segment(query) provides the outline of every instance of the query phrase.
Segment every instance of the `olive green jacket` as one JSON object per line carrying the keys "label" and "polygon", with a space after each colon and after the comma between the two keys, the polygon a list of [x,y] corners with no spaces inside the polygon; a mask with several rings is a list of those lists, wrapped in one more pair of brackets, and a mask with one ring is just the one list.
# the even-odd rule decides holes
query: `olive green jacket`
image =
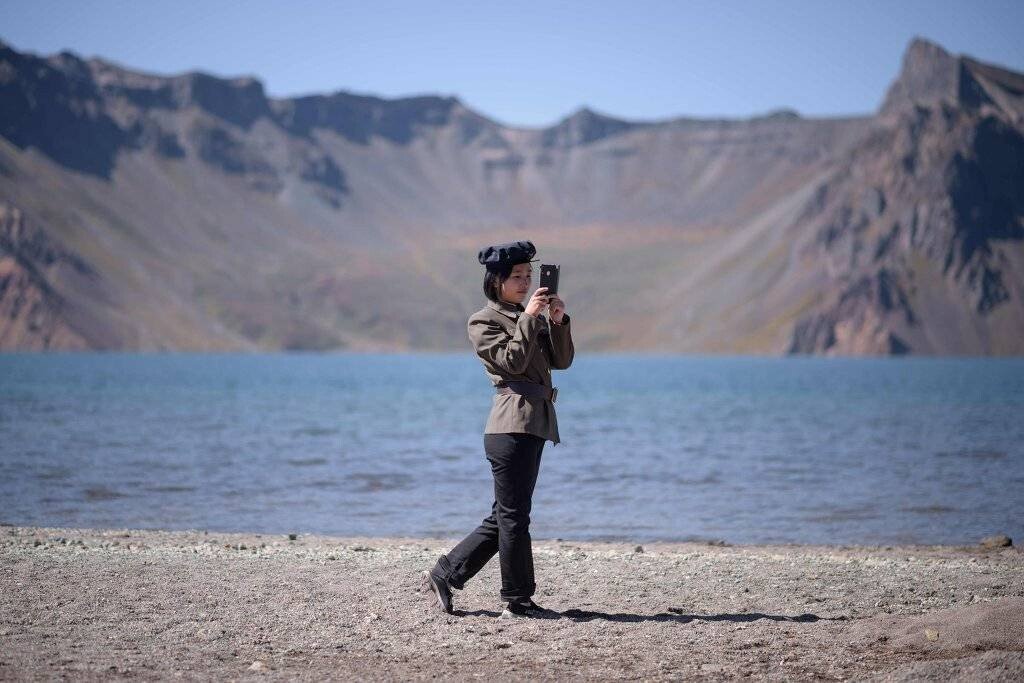
{"label": "olive green jacket", "polygon": [[[471,316],[468,321],[468,334],[493,386],[506,381],[529,381],[552,387],[551,369],[566,369],[571,365],[574,355],[569,316],[565,313],[561,324],[550,322],[544,315],[534,316],[527,314],[522,304],[498,303],[489,300],[485,307]],[[554,404],[549,399],[529,398],[518,394],[496,395],[483,433],[530,433],[556,443],[560,442]]]}

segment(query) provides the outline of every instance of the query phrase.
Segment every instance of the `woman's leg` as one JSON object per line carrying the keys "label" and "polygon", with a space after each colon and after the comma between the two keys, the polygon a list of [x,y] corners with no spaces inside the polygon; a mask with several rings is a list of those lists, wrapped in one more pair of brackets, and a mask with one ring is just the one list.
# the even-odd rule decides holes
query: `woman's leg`
{"label": "woman's leg", "polygon": [[544,439],[528,434],[484,434],[485,453],[492,466],[495,496],[490,516],[446,554],[440,557],[432,571],[436,576],[445,580],[451,588],[461,589],[495,554],[500,552],[502,583],[502,600],[531,596],[535,589],[531,541],[529,534],[529,517]]}
{"label": "woman's leg", "polygon": [[437,577],[445,579],[451,588],[462,589],[467,581],[475,575],[498,551],[498,538],[499,532],[496,516],[497,501],[492,504],[492,514],[483,520],[479,526],[471,532],[450,551],[439,558],[433,572]]}
{"label": "woman's leg", "polygon": [[485,448],[492,467],[495,489],[495,513],[498,529],[498,546],[502,583],[500,595],[502,600],[526,600],[536,592],[531,536],[529,531],[532,497],[538,474],[541,455],[545,442],[543,438],[528,434],[485,434]]}

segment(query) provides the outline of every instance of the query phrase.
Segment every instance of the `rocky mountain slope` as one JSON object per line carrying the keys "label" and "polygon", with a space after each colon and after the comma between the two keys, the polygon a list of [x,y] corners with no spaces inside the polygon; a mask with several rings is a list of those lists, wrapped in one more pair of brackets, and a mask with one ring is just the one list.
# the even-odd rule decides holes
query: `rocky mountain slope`
{"label": "rocky mountain slope", "polygon": [[808,119],[787,110],[745,120],[622,121],[584,108],[545,130],[502,127],[452,98],[420,97],[390,100],[341,92],[290,99],[269,98],[253,78],[222,79],[199,73],[157,77],[68,53],[43,58],[0,46],[0,349],[403,349],[466,350],[465,319],[482,304],[477,248],[496,241],[532,239],[542,260],[563,263],[563,287],[580,349],[745,353],[891,354],[1021,354],[1024,344],[1024,76],[947,52],[921,39],[913,41],[881,108],[874,116]]}

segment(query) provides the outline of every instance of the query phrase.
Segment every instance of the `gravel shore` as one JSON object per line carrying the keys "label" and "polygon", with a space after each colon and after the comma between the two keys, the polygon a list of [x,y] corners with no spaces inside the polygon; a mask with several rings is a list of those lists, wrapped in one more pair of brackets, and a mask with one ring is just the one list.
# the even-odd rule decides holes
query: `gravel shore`
{"label": "gravel shore", "polygon": [[539,603],[555,612],[550,619],[502,620],[497,557],[455,597],[455,615],[444,614],[421,588],[421,573],[456,540],[263,535],[194,531],[84,530],[0,526],[0,679],[106,678],[333,678],[406,679],[501,677],[515,679],[649,679],[710,678],[938,680],[1024,680],[1024,554],[1016,547],[898,547],[750,546],[534,541]]}

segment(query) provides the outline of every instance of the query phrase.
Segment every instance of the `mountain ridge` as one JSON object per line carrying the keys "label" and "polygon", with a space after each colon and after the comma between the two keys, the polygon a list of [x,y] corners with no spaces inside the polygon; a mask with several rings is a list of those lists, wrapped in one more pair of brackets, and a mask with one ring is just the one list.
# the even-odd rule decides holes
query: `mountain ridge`
{"label": "mountain ridge", "polygon": [[475,252],[483,243],[529,238],[565,268],[581,348],[681,352],[863,354],[1024,354],[1024,233],[1021,94],[1024,77],[915,38],[875,115],[807,118],[785,108],[749,118],[628,121],[581,106],[549,127],[528,129],[501,125],[449,95],[388,99],[339,91],[291,98],[269,98],[257,77],[224,79],[199,72],[157,77],[65,52],[46,58],[23,54],[0,42],[0,217],[0,348],[263,349],[447,349],[464,347],[464,318],[479,306]]}
{"label": "mountain ridge", "polygon": [[[422,94],[389,97],[340,89],[326,93],[317,92],[291,96],[267,96],[262,80],[254,75],[220,76],[200,69],[170,74],[160,74],[142,71],[99,57],[85,57],[68,49],[46,57],[30,52],[20,52],[0,38],[0,52],[6,50],[23,58],[32,58],[60,68],[73,70],[76,66],[85,66],[95,74],[119,77],[139,85],[147,85],[149,90],[174,89],[178,107],[197,101],[212,113],[221,115],[226,121],[247,127],[259,116],[275,118],[273,110],[301,102],[324,101],[341,99],[375,105],[403,107],[414,103],[438,105],[444,107],[458,106],[470,115],[484,120],[489,124],[516,131],[548,133],[583,120],[607,122],[611,126],[650,126],[680,121],[705,123],[742,122],[767,118],[808,118],[817,119],[850,118],[844,114],[816,117],[803,117],[793,109],[779,108],[747,116],[723,117],[695,117],[684,115],[665,116],[648,119],[628,119],[599,112],[584,104],[548,125],[528,126],[502,123],[469,107],[457,96]],[[237,109],[248,109],[247,113],[226,113],[223,95],[231,89],[241,91],[234,94],[236,100],[247,100],[247,106],[243,105]],[[198,99],[186,97],[179,86],[191,87],[198,90]],[[262,100],[255,106],[251,99]]]}

